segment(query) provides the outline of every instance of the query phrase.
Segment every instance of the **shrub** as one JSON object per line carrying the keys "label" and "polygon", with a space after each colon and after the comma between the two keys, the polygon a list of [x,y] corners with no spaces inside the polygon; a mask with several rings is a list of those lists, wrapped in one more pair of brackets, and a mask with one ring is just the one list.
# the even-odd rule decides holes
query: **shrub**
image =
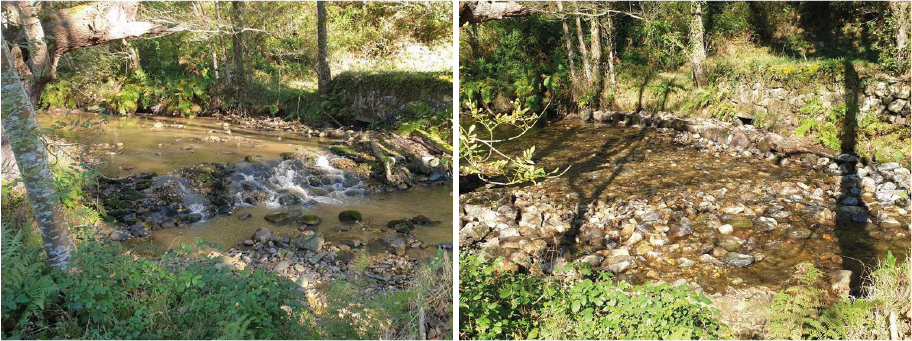
{"label": "shrub", "polygon": [[467,252],[460,256],[460,328],[463,338],[492,339],[526,338],[557,339],[661,339],[718,338],[723,335],[722,326],[716,319],[717,310],[709,306],[710,302],[706,297],[681,286],[675,287],[665,284],[658,285],[650,283],[638,286],[610,280],[607,272],[594,273],[587,268],[576,265],[564,275],[544,278],[532,275],[498,271],[495,261],[486,261],[475,253]]}
{"label": "shrub", "polygon": [[171,339],[212,339],[221,337],[265,339],[310,337],[307,326],[301,322],[306,316],[301,295],[294,289],[295,285],[286,279],[259,271],[234,272],[214,267],[215,261],[202,258],[179,258],[171,255],[158,259],[136,258],[120,252],[119,247],[90,243],[81,245],[76,255],[77,270],[68,275],[45,266],[39,249],[25,247],[18,236],[9,237],[4,227],[3,259],[10,260],[3,268],[3,337],[8,338]]}

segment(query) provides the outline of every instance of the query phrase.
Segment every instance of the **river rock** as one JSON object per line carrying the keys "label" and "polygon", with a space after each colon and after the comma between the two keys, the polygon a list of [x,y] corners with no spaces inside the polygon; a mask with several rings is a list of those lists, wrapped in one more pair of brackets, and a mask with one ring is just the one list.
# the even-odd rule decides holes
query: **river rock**
{"label": "river rock", "polygon": [[268,241],[273,238],[273,233],[269,229],[263,228],[261,228],[257,230],[253,236],[253,239],[260,242],[264,242]]}
{"label": "river rock", "polygon": [[739,267],[745,267],[751,265],[755,260],[754,256],[739,253],[735,252],[728,252],[722,257],[722,261],[728,264]]}
{"label": "river rock", "polygon": [[709,254],[705,254],[701,255],[700,260],[704,263],[722,267],[724,264],[723,262]]}
{"label": "river rock", "polygon": [[767,217],[760,217],[755,220],[754,224],[755,224],[759,231],[769,231],[775,229],[779,223],[775,219]]}
{"label": "river rock", "polygon": [[358,222],[362,221],[362,215],[359,211],[353,210],[347,210],[339,213],[338,218],[340,222],[345,223],[351,223]]}
{"label": "river rock", "polygon": [[395,254],[400,255],[404,255],[405,253],[406,241],[401,237],[396,235],[392,235],[383,238],[382,241],[393,250]]}
{"label": "river rock", "polygon": [[273,272],[278,273],[280,273],[286,269],[290,266],[290,262],[286,261],[282,261],[278,263],[277,263],[273,269]]}
{"label": "river rock", "polygon": [[733,230],[733,226],[729,224],[725,224],[718,227],[718,231],[723,234],[730,234]]}
{"label": "river rock", "polygon": [[308,214],[304,214],[297,218],[296,221],[298,224],[311,226],[315,226],[319,225],[322,221],[322,220],[323,219],[316,215]]}
{"label": "river rock", "polygon": [[324,243],[324,237],[322,233],[316,232],[311,231],[305,235],[297,238],[293,243],[298,249],[304,249],[309,250],[315,252],[321,249]]}
{"label": "river rock", "polygon": [[847,296],[851,289],[850,287],[852,271],[848,270],[837,270],[829,274],[830,283],[830,287],[833,293],[835,293],[841,296]]}
{"label": "river rock", "polygon": [[289,218],[290,212],[286,211],[279,211],[281,212],[276,212],[270,213],[264,216],[264,219],[270,222],[275,223],[279,223],[283,222],[287,219]]}
{"label": "river rock", "polygon": [[407,219],[400,219],[398,220],[394,220],[387,223],[387,228],[394,230],[399,233],[408,233],[415,228],[415,224],[411,221]]}
{"label": "river rock", "polygon": [[124,232],[119,230],[114,230],[107,236],[113,241],[120,242],[128,240],[131,238],[130,234]]}
{"label": "river rock", "polygon": [[814,233],[810,230],[806,228],[794,228],[796,229],[792,229],[787,232],[788,237],[792,239],[809,239],[812,235]]}
{"label": "river rock", "polygon": [[615,257],[606,258],[602,263],[602,266],[606,268],[613,273],[617,274],[622,273],[628,269],[637,268],[637,264],[635,258],[631,256],[617,256]]}
{"label": "river rock", "polygon": [[889,216],[883,215],[882,214],[878,220],[878,225],[883,228],[898,228],[902,226],[900,222],[894,218]]}

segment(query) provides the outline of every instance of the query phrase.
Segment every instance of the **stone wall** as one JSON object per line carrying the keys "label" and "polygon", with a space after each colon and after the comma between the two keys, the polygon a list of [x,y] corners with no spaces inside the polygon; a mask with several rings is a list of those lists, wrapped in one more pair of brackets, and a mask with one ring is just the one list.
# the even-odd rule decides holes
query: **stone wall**
{"label": "stone wall", "polygon": [[[736,116],[746,118],[769,117],[773,116],[778,119],[776,123],[791,126],[798,126],[801,116],[798,111],[816,97],[827,111],[846,103],[846,93],[844,84],[822,81],[817,84],[804,84],[800,82],[785,82],[772,80],[765,82],[740,83],[722,82],[719,91],[730,91],[728,98],[730,102],[737,110]],[[861,85],[858,90],[859,102],[859,114],[857,118],[860,123],[867,115],[875,115],[882,121],[910,127],[910,84],[909,79],[870,77],[861,79]]]}
{"label": "stone wall", "polygon": [[417,115],[448,111],[452,111],[452,80],[449,74],[437,72],[431,73],[405,72],[368,74],[364,73],[342,73],[333,80],[333,85],[341,105],[352,115],[355,120],[371,124],[392,125],[401,119],[413,118]]}

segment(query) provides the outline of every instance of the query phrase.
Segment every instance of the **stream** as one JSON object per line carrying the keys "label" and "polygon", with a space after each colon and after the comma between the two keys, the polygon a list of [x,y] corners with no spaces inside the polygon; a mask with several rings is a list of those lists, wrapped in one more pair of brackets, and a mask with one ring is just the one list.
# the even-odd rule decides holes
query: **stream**
{"label": "stream", "polygon": [[[420,226],[411,231],[410,237],[421,243],[407,248],[406,255],[419,259],[436,254],[438,245],[452,243],[452,185],[429,184],[404,191],[375,191],[369,179],[333,166],[342,159],[324,150],[339,139],[309,138],[303,134],[289,131],[267,131],[233,126],[213,118],[199,117],[192,119],[150,116],[101,116],[97,114],[78,112],[67,114],[41,114],[39,118],[43,127],[48,128],[66,122],[67,129],[52,130],[53,134],[67,141],[86,145],[97,164],[97,170],[114,184],[132,179],[126,190],[116,188],[100,195],[112,215],[125,218],[117,223],[132,222],[136,214],[149,232],[148,238],[134,238],[122,243],[135,252],[152,255],[158,254],[182,244],[192,244],[199,238],[230,248],[250,240],[258,229],[266,228],[274,232],[293,235],[302,228],[292,221],[273,223],[264,219],[268,214],[287,211],[319,216],[323,222],[306,230],[323,233],[326,241],[338,245],[363,245],[372,254],[386,251],[378,241],[391,233],[375,226],[386,226],[389,221],[422,215],[435,222],[429,226]],[[339,222],[339,212],[355,209],[363,214],[363,222],[353,226]],[[210,187],[225,186],[221,196],[212,195],[206,185],[214,182]],[[115,208],[128,200],[133,202],[132,207],[121,212]],[[311,156],[291,158],[288,153],[307,151]]]}
{"label": "stream", "polygon": [[[808,168],[796,162],[779,163],[768,160],[746,159],[732,152],[714,152],[712,148],[673,131],[614,126],[566,119],[533,128],[521,138],[498,145],[500,151],[513,156],[534,145],[536,166],[566,173],[533,184],[503,189],[478,188],[460,198],[465,211],[463,231],[485,223],[485,206],[508,218],[488,222],[498,224],[487,237],[475,239],[475,247],[512,260],[522,266],[548,270],[558,263],[581,261],[616,273],[622,278],[639,284],[647,280],[684,281],[698,284],[709,292],[724,291],[725,287],[762,286],[779,287],[794,273],[794,265],[809,261],[827,273],[841,269],[852,270],[853,288],[859,283],[859,275],[884,258],[889,250],[899,259],[909,256],[909,212],[898,205],[863,204],[867,217],[846,216],[836,200],[842,200],[839,174]],[[874,193],[864,193],[867,202]]]}

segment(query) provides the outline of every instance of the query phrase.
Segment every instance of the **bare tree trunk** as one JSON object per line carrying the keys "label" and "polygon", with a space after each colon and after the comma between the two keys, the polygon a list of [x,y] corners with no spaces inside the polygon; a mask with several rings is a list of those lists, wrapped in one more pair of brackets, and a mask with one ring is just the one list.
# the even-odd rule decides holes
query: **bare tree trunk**
{"label": "bare tree trunk", "polygon": [[142,69],[140,57],[135,48],[125,39],[121,39],[121,43],[126,51],[130,58],[132,71],[135,74],[142,72]]}
{"label": "bare tree trunk", "polygon": [[597,91],[595,98],[593,98],[593,108],[600,108],[600,103],[602,84],[601,66],[602,62],[601,54],[602,50],[601,48],[600,19],[599,17],[592,17],[590,20],[591,60],[589,64],[592,69],[591,74],[590,86]]}
{"label": "bare tree trunk", "polygon": [[[225,84],[227,88],[231,87],[233,83],[232,71],[228,62],[229,59],[225,40],[222,32],[220,28],[218,35],[219,41],[220,51],[222,55],[222,59],[225,63],[224,68]],[[219,1],[213,1],[214,10],[216,15],[216,22],[221,24],[221,17],[220,12]]]}
{"label": "bare tree trunk", "polygon": [[[58,197],[54,182],[48,166],[46,149],[40,138],[35,117],[35,109],[13,64],[9,49],[3,43],[2,52],[2,124],[14,155],[28,196],[37,227],[41,234],[49,263],[53,266],[64,270],[68,268],[71,255],[75,250],[75,242],[63,213],[63,209]],[[41,25],[32,25],[37,31],[41,31]],[[43,31],[37,36],[43,38]]]}
{"label": "bare tree trunk", "polygon": [[[571,78],[575,80],[577,76],[575,63],[573,50],[573,46],[570,35],[569,30],[568,24],[566,22],[566,18],[562,18],[561,20],[564,38],[565,41],[571,76]],[[559,12],[563,13],[563,6],[561,1],[556,1],[557,6]]]}
{"label": "bare tree trunk", "polygon": [[231,18],[233,28],[232,41],[232,48],[234,68],[234,77],[233,82],[234,92],[243,113],[246,113],[246,103],[243,99],[246,85],[246,75],[244,59],[244,47],[242,27],[244,26],[241,15],[246,4],[242,1],[232,1]]}
{"label": "bare tree trunk", "polygon": [[[210,50],[212,63],[213,65],[214,79],[218,82],[220,78],[219,66],[216,49],[211,37],[208,41]],[[194,1],[194,8],[196,11],[198,16],[203,20],[205,24],[205,28],[207,31],[211,30],[210,27],[209,21],[204,10],[203,3],[199,1]]]}
{"label": "bare tree trunk", "polygon": [[[582,57],[582,65],[587,82],[591,79],[591,70],[590,66],[588,53],[584,39],[583,31],[582,30],[581,19],[578,14],[575,19],[578,40],[580,48],[580,52]],[[579,7],[578,3],[574,2],[577,12],[579,11]]]}
{"label": "bare tree trunk", "polygon": [[616,84],[616,77],[614,61],[615,57],[615,33],[613,25],[613,18],[609,15],[605,18],[607,25],[607,46],[608,56],[607,61],[608,71],[608,75],[612,89]]}
{"label": "bare tree trunk", "polygon": [[909,40],[910,28],[910,1],[890,1],[891,10],[897,24],[896,40],[897,54],[897,63],[899,67],[899,73],[903,75],[910,73],[910,53]]}
{"label": "bare tree trunk", "polygon": [[331,72],[327,60],[327,43],[326,20],[326,14],[325,3],[321,1],[317,1],[317,25],[318,47],[318,66],[317,70],[318,78],[318,89],[319,93],[324,94],[328,91],[328,86],[331,79]]}
{"label": "bare tree trunk", "polygon": [[702,1],[692,1],[692,18],[690,28],[691,52],[691,61],[693,65],[693,74],[694,82],[697,87],[702,87],[704,80],[703,64],[706,58],[706,55],[704,47],[704,33],[702,17]]}

